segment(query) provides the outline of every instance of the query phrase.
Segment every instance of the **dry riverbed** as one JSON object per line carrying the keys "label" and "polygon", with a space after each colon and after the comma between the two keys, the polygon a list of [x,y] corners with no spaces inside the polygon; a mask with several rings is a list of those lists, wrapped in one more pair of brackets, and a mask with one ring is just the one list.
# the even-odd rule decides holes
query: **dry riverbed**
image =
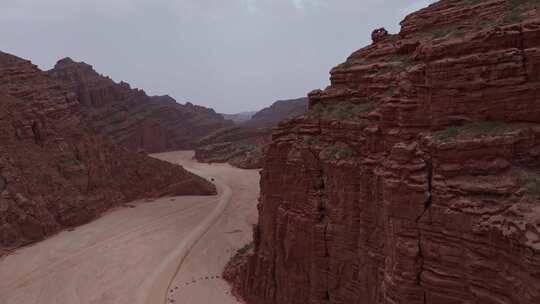
{"label": "dry riverbed", "polygon": [[82,303],[155,303],[218,304],[238,303],[230,294],[230,288],[221,278],[221,273],[227,261],[237,250],[251,240],[252,225],[256,223],[256,205],[259,192],[259,173],[255,170],[240,170],[224,164],[209,165],[197,163],[192,160],[193,152],[172,152],[158,155],[154,157],[184,165],[189,170],[215,181],[219,191],[218,196],[202,197],[178,197],[130,203],[128,208],[119,208],[88,224],[69,231],[65,231],[47,240],[19,250],[0,260],[0,304],[50,303],[63,304]]}

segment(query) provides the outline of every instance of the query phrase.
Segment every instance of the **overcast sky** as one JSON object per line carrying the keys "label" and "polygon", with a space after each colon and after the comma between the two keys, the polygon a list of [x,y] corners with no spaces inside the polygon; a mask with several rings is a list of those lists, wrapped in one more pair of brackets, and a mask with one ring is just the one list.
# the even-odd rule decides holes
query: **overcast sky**
{"label": "overcast sky", "polygon": [[349,54],[369,43],[372,29],[383,26],[393,33],[399,31],[399,23],[406,14],[423,7],[434,1],[426,0],[111,0],[0,0],[0,50],[31,60],[43,69],[50,69],[59,58],[68,57],[91,64],[100,73],[111,76],[116,81],[123,80],[154,95],[169,94],[182,103],[187,101],[211,107],[220,112],[231,113],[262,108],[276,100],[304,96],[313,89],[327,87],[330,69],[345,60]]}

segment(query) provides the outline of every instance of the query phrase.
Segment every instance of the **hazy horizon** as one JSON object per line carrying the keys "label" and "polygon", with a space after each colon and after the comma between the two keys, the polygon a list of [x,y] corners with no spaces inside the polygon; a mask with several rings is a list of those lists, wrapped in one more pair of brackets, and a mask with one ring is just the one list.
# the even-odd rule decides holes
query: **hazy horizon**
{"label": "hazy horizon", "polygon": [[28,59],[44,70],[52,68],[58,59],[67,57],[93,65],[99,73],[109,76],[116,81],[126,81],[134,87],[143,89],[150,95],[169,95],[182,103],[189,102],[213,108],[218,112],[231,113],[259,110],[278,100],[302,97],[310,90],[327,87],[330,69],[345,60],[352,52],[369,44],[371,31],[383,26],[393,33],[399,32],[399,22],[409,13],[436,1],[430,0],[400,1],[396,0],[370,0],[364,1],[342,0],[232,0],[227,2],[216,0],[97,0],[93,1],[73,0],[50,0],[45,3],[38,0],[9,0],[1,2],[0,31],[3,38],[0,50]]}

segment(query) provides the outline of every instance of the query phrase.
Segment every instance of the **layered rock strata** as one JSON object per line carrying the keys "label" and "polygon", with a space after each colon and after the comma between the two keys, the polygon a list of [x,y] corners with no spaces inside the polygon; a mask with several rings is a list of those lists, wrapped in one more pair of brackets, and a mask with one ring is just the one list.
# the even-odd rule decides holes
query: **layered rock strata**
{"label": "layered rock strata", "polygon": [[215,193],[215,187],[205,180],[177,166],[129,150],[111,143],[108,139],[98,135],[86,126],[79,99],[66,85],[43,72],[28,61],[0,52],[0,144],[0,256],[8,250],[40,240],[64,228],[82,224],[94,218],[107,209],[132,200],[170,195],[206,195]]}
{"label": "layered rock strata", "polygon": [[308,114],[281,125],[274,130],[262,172],[259,222],[254,231],[254,253],[231,263],[226,273],[238,295],[255,304],[334,303],[362,303],[445,304],[474,303],[525,304],[540,303],[540,102],[540,9],[537,1],[442,0],[406,17],[399,34],[391,35],[380,29],[373,36],[375,43],[356,52],[331,71],[331,86],[311,93]]}

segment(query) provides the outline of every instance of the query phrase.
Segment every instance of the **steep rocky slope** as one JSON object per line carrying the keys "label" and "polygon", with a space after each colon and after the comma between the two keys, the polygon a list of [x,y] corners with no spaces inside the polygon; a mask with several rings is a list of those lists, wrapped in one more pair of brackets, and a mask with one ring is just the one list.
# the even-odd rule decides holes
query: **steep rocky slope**
{"label": "steep rocky slope", "polygon": [[233,122],[225,119],[213,110],[188,103],[184,105],[178,103],[172,98],[168,96],[147,96],[143,90],[133,89],[125,82],[117,83],[110,79],[99,74],[88,64],[75,62],[68,57],[59,61],[49,74],[56,78],[69,83],[72,91],[76,92],[82,106],[81,110],[87,123],[100,133],[110,138],[113,142],[134,150],[141,149],[148,152],[159,152],[194,148],[196,142],[217,129],[232,126]]}
{"label": "steep rocky slope", "polygon": [[78,225],[90,220],[109,208],[131,200],[168,195],[202,195],[215,193],[215,187],[203,179],[188,172],[181,167],[157,160],[113,144],[108,140],[92,132],[85,124],[77,96],[62,83],[54,79],[27,61],[5,53],[0,52],[0,137],[0,256],[7,250],[39,240],[66,227]]}
{"label": "steep rocky slope", "polygon": [[271,128],[275,126],[280,122],[287,119],[302,115],[307,111],[308,99],[306,98],[299,98],[297,99],[283,100],[277,101],[270,106],[254,114],[251,119],[242,124],[245,126],[259,128]]}
{"label": "steep rocky slope", "polygon": [[206,137],[199,141],[195,156],[200,162],[228,162],[233,165],[241,168],[252,169],[261,168],[263,156],[271,137],[271,129],[283,121],[306,113],[308,98],[300,98],[298,99],[284,100],[276,102],[269,107],[258,112],[249,120],[239,124],[235,127],[230,127],[224,128],[212,133]]}
{"label": "steep rocky slope", "polygon": [[225,275],[234,283],[235,292],[254,304],[331,303],[420,303],[447,304],[470,303],[529,304],[540,303],[540,102],[540,10],[538,1],[474,0],[443,0],[406,17],[398,35],[388,35],[384,29],[373,31],[373,44],[356,52],[331,71],[331,87],[310,93],[309,113],[274,130],[262,173],[259,223],[254,230],[254,252],[232,262]]}

